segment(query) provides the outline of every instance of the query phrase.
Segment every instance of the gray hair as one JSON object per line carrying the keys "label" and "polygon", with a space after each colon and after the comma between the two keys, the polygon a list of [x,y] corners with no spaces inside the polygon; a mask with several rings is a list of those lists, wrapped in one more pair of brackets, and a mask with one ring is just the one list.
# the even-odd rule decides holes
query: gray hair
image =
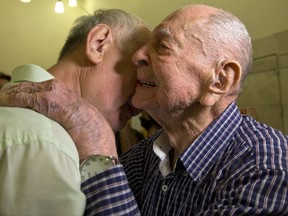
{"label": "gray hair", "polygon": [[121,49],[126,46],[129,41],[129,38],[135,38],[135,29],[139,28],[144,26],[148,28],[147,24],[143,20],[136,16],[119,9],[97,9],[93,15],[88,15],[79,17],[75,22],[60,53],[58,60],[62,58],[67,53],[73,50],[74,46],[86,41],[87,36],[90,30],[95,26],[99,24],[106,24],[112,29],[113,35]]}
{"label": "gray hair", "polygon": [[203,32],[202,36],[206,38],[207,45],[212,51],[210,53],[214,52],[213,56],[214,60],[226,60],[224,59],[217,59],[217,56],[222,56],[235,59],[241,65],[242,71],[241,84],[251,69],[252,65],[252,45],[250,37],[248,32],[246,28],[242,22],[236,17],[229,12],[225,11],[221,9],[219,9],[212,13],[203,20],[205,28],[200,28]]}

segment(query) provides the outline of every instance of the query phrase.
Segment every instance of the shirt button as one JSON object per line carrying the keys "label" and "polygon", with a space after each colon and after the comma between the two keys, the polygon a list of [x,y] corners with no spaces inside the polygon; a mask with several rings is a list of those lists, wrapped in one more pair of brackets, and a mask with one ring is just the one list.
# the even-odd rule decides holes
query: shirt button
{"label": "shirt button", "polygon": [[187,177],[189,175],[187,171],[184,171],[183,176]]}
{"label": "shirt button", "polygon": [[167,191],[168,187],[167,185],[162,185],[162,191],[165,191],[163,192]]}

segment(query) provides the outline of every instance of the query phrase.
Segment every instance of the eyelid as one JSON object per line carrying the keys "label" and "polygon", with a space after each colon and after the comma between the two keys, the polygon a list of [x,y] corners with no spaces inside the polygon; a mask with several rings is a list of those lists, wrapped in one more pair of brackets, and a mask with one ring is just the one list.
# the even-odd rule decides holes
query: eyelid
{"label": "eyelid", "polygon": [[160,43],[159,41],[159,46],[160,46],[164,48],[168,48],[164,42],[163,44],[162,40]]}

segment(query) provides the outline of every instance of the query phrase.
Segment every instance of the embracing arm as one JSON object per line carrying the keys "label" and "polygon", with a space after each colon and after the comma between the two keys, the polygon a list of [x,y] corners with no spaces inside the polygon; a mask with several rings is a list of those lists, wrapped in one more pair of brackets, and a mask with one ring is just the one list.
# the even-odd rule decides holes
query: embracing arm
{"label": "embracing arm", "polygon": [[[92,155],[109,155],[117,157],[117,153],[114,134],[110,126],[98,110],[94,107],[86,102],[72,91],[67,88],[64,83],[56,80],[51,80],[39,83],[26,82],[11,86],[7,86],[3,89],[0,89],[0,106],[14,106],[30,108],[56,121],[65,128],[75,142],[81,161],[85,160]],[[139,211],[134,197],[129,187],[126,175],[121,163],[93,177],[82,183],[82,189],[87,198],[86,209],[86,215],[116,215],[140,215]]]}
{"label": "embracing arm", "polygon": [[7,86],[4,88],[0,89],[0,106],[13,106],[30,108],[54,120],[63,126],[70,135],[75,143],[80,156],[81,161],[92,155],[98,154],[107,155],[111,155],[117,157],[117,152],[115,142],[114,134],[110,126],[99,111],[94,107],[76,95],[76,93],[67,88],[65,84],[55,79],[37,83],[29,82],[25,82],[14,85]]}

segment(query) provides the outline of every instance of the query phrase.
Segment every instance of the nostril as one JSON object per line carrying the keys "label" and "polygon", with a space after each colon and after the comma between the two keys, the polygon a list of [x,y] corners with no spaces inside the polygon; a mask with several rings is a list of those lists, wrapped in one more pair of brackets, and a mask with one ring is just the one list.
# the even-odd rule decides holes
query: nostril
{"label": "nostril", "polygon": [[137,66],[146,66],[149,64],[144,60],[141,60],[137,61]]}

